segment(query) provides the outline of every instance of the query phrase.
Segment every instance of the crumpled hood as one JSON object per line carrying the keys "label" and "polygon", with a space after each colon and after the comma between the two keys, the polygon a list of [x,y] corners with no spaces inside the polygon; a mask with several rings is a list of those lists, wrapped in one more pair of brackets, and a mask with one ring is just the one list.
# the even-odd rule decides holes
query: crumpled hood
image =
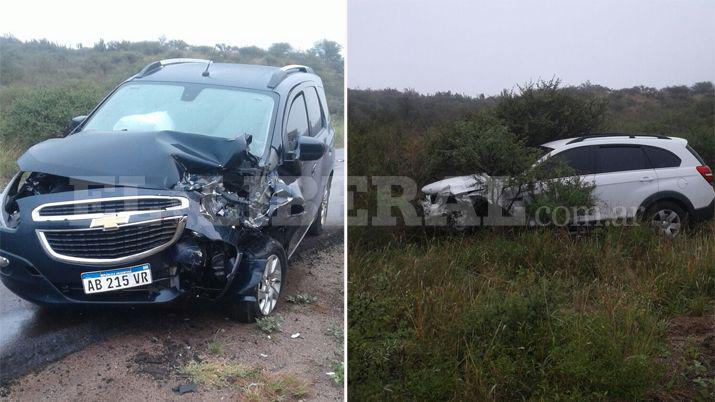
{"label": "crumpled hood", "polygon": [[476,174],[474,175],[462,176],[454,177],[438,181],[427,185],[422,188],[422,192],[426,194],[437,194],[445,192],[456,195],[468,192],[476,191],[485,186],[485,183],[489,176],[485,174]]}
{"label": "crumpled hood", "polygon": [[18,165],[22,171],[44,173],[108,185],[112,185],[158,189],[172,189],[181,179],[185,172],[201,174],[206,173],[215,173],[239,165],[248,158],[256,159],[248,154],[245,136],[241,135],[235,139],[228,139],[170,131],[148,132],[104,132],[82,132],[62,138],[48,140],[34,146],[19,158]]}

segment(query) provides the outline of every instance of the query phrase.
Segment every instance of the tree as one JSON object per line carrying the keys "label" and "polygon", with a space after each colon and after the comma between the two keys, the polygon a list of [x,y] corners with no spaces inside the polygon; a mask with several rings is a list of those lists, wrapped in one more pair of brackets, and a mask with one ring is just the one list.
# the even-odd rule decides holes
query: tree
{"label": "tree", "polygon": [[434,178],[479,173],[485,173],[491,176],[502,176],[519,174],[528,168],[533,161],[534,150],[527,149],[523,140],[509,131],[506,126],[493,115],[485,112],[477,114],[467,119],[461,120],[441,130],[427,148],[432,150],[432,155],[430,159],[430,170]]}
{"label": "tree", "polygon": [[336,42],[327,40],[323,40],[316,43],[309,52],[320,58],[328,65],[334,69],[341,72],[343,71],[343,58],[340,53],[342,46]]}
{"label": "tree", "polygon": [[292,52],[293,50],[290,44],[282,42],[278,43],[275,43],[269,47],[268,52],[273,55],[278,56],[286,56]]}
{"label": "tree", "polygon": [[557,78],[547,81],[541,81],[518,87],[518,92],[504,90],[496,108],[496,115],[506,126],[510,131],[526,141],[526,145],[533,146],[553,140],[595,131],[599,129],[603,123],[608,104],[606,100],[583,92],[579,92],[571,88],[560,88],[560,82]]}

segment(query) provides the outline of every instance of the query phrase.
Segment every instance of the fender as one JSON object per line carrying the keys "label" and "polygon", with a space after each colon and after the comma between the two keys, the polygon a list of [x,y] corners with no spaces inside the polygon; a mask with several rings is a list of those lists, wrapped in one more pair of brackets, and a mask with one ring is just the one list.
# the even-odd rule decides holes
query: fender
{"label": "fender", "polygon": [[655,193],[646,198],[640,206],[638,210],[639,215],[645,212],[646,209],[654,203],[662,200],[669,199],[675,200],[681,203],[685,208],[687,213],[689,214],[693,213],[695,209],[691,202],[686,196],[681,193],[673,191],[662,191]]}

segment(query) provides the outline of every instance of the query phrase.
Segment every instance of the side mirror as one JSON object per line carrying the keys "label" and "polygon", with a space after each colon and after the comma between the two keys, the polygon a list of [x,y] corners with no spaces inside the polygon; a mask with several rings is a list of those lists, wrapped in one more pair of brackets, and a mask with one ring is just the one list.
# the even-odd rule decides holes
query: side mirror
{"label": "side mirror", "polygon": [[321,141],[312,137],[305,136],[301,136],[298,140],[297,152],[297,156],[299,160],[304,161],[313,161],[322,158],[325,153],[326,149],[326,145]]}
{"label": "side mirror", "polygon": [[70,133],[82,123],[82,122],[88,117],[84,115],[82,116],[77,116],[71,119],[67,132]]}

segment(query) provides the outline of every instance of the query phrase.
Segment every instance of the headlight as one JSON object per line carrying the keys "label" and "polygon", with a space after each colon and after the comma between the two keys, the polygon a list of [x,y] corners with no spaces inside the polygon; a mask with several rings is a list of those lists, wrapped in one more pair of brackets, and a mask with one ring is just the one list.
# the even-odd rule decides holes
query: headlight
{"label": "headlight", "polygon": [[5,208],[7,200],[7,196],[12,186],[17,184],[17,181],[22,174],[22,172],[18,172],[9,182],[5,187],[0,195],[0,228],[8,228],[7,221],[7,212]]}

